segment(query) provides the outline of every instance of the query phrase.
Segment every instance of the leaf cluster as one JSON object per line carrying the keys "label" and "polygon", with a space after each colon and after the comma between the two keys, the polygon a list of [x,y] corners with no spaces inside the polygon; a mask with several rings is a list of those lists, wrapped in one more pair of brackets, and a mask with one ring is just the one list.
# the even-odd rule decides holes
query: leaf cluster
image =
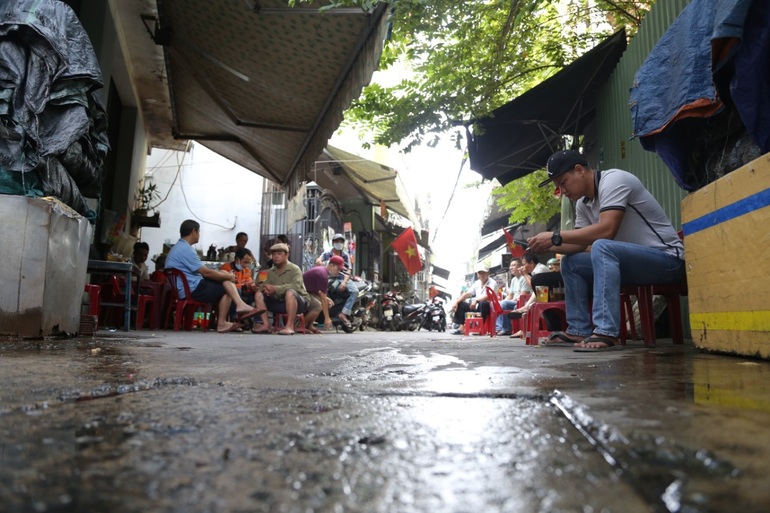
{"label": "leaf cluster", "polygon": [[513,224],[538,221],[547,222],[560,210],[560,199],[555,196],[553,187],[537,187],[547,176],[545,171],[540,170],[508,183],[504,186],[493,189],[492,195],[497,197],[498,206],[504,211],[510,211],[509,223]]}
{"label": "leaf cluster", "polygon": [[[465,127],[550,77],[618,29],[623,27],[632,36],[655,0],[393,0],[390,13],[391,36],[382,53],[380,70],[406,69],[406,73],[394,84],[385,86],[373,81],[346,112],[346,124],[369,136],[372,143],[388,146],[399,145],[405,153],[418,144],[434,144],[441,135],[452,132],[458,146],[462,146]],[[531,176],[504,186],[499,199],[501,207],[513,209],[512,221],[547,220],[558,210],[558,201],[546,190],[536,190]],[[373,8],[377,2],[370,0],[330,0],[326,8],[349,7]]]}

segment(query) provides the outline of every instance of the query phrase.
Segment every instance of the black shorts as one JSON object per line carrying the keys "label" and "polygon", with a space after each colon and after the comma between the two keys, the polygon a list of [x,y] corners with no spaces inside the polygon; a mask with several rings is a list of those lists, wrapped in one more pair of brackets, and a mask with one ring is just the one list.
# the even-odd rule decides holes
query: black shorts
{"label": "black shorts", "polygon": [[204,278],[192,293],[192,299],[202,302],[212,304],[216,304],[226,293],[223,283]]}
{"label": "black shorts", "polygon": [[[286,313],[286,304],[284,301],[280,301],[271,296],[264,296],[265,304],[268,310],[273,313]],[[285,294],[292,294],[296,297],[297,305],[297,314],[303,314],[307,312],[308,304],[307,300],[305,299],[294,290],[288,290]]]}

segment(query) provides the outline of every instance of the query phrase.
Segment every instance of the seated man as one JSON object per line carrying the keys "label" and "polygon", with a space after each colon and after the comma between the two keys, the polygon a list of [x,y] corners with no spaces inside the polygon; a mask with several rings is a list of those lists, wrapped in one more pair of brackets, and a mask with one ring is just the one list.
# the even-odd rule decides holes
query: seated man
{"label": "seated man", "polygon": [[[535,255],[531,253],[526,253],[521,258],[522,265],[521,268],[523,277],[530,292],[534,291],[536,286],[542,285],[551,287],[561,285],[561,276],[557,273],[553,273],[549,271],[548,267],[539,262],[539,258]],[[526,303],[509,314],[509,317],[514,319],[521,318],[523,314],[529,311],[537,299],[536,294],[532,293]],[[546,312],[545,317],[550,329],[559,329],[558,318],[553,317],[553,312]],[[523,329],[513,334],[512,333],[511,338],[524,338]]]}
{"label": "seated man", "polygon": [[[238,248],[235,252],[233,261],[222,264],[219,269],[223,271],[230,272],[234,274],[236,278],[235,285],[238,290],[241,297],[247,304],[254,305],[255,285],[252,275],[252,265],[254,261],[252,252],[246,248]],[[231,320],[236,317],[235,306],[231,305],[230,312]]]}
{"label": "seated man", "polygon": [[[484,320],[489,316],[489,305],[486,293],[486,287],[496,290],[497,286],[496,281],[489,277],[489,271],[485,266],[481,266],[476,270],[478,279],[474,282],[469,290],[460,295],[454,303],[450,311],[454,312],[453,321],[459,327],[452,334],[464,334],[465,314],[472,311],[480,311]],[[472,298],[469,304],[464,301],[469,298]]]}
{"label": "seated man", "polygon": [[148,244],[145,242],[136,242],[133,247],[133,251],[131,260],[132,266],[132,275],[140,281],[149,280],[149,271],[146,262],[148,258],[150,249]]}
{"label": "seated man", "polygon": [[[329,283],[329,274],[338,275],[340,267],[344,266],[344,260],[338,256],[332,256],[327,266],[319,265],[314,266],[303,274],[303,279],[306,289],[313,299],[318,300],[318,306],[324,314],[324,328],[329,331],[333,326],[329,308],[333,303],[327,294]],[[321,331],[315,328],[312,323],[307,323],[307,329],[314,333],[321,333]],[[317,318],[319,314],[316,314],[313,318],[313,322]]]}
{"label": "seated man", "polygon": [[314,311],[309,311],[310,296],[305,288],[300,267],[288,261],[289,247],[283,243],[277,243],[270,248],[273,265],[269,270],[265,282],[255,296],[257,308],[262,312],[262,326],[251,330],[255,333],[264,333],[270,331],[267,315],[264,308],[275,314],[282,313],[287,314],[286,325],[277,333],[281,335],[293,335],[296,315],[305,313],[314,320],[320,311],[320,303]]}
{"label": "seated man", "polygon": [[358,289],[354,281],[351,280],[352,276],[352,268],[350,264],[350,258],[348,254],[344,249],[345,239],[342,234],[338,233],[333,236],[333,248],[330,250],[321,254],[316,261],[316,265],[327,265],[331,258],[335,256],[342,258],[344,262],[344,266],[340,268],[337,274],[330,275],[337,278],[332,284],[333,288],[342,293],[347,293],[348,298],[340,314],[338,314],[339,320],[349,328],[351,324],[349,319],[358,297]]}
{"label": "seated man", "polygon": [[[524,293],[532,293],[532,288],[523,274],[522,260],[518,258],[511,259],[509,268],[511,279],[507,297],[501,301],[501,306],[503,310],[511,310],[515,309],[520,295]],[[511,319],[506,315],[501,315],[497,317],[496,326],[497,333],[500,335],[511,335],[512,329]]]}
{"label": "seated man", "polygon": [[236,244],[229,246],[224,249],[225,253],[237,252],[240,249],[244,249],[247,244],[249,239],[247,234],[244,232],[240,232],[236,234],[235,240]]}
{"label": "seated man", "polygon": [[[200,238],[200,224],[193,220],[185,220],[180,227],[180,239],[171,249],[166,258],[166,268],[174,268],[184,273],[191,291],[192,299],[207,303],[216,304],[218,317],[217,331],[221,333],[240,330],[240,324],[229,322],[227,316],[231,303],[235,303],[239,319],[245,319],[261,313],[258,309],[251,307],[242,300],[235,286],[235,276],[231,273],[219,270],[213,270],[204,266],[192,245],[198,243]],[[184,289],[180,282],[178,292],[180,298],[184,298]]]}
{"label": "seated man", "polygon": [[661,206],[636,176],[619,169],[597,171],[590,167],[587,159],[576,150],[557,151],[547,162],[548,179],[539,185],[544,186],[551,182],[561,190],[563,195],[576,203],[576,229],[541,233],[527,240],[530,249],[535,252],[555,251],[564,254],[560,271],[565,283],[567,330],[551,334],[550,345],[573,345],[576,351],[596,351],[621,348],[618,344],[620,332],[620,285],[641,285],[655,283],[680,283],[685,275],[683,244]]}

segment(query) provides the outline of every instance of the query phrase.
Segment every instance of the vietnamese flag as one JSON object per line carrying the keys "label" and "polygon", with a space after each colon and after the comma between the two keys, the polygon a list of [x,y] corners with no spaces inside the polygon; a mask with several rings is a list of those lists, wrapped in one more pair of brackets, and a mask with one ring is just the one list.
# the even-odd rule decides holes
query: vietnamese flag
{"label": "vietnamese flag", "polygon": [[511,234],[507,231],[505,227],[502,227],[505,236],[510,254],[515,258],[521,257],[524,253],[524,249],[520,245],[516,244]]}
{"label": "vietnamese flag", "polygon": [[412,228],[408,227],[394,240],[391,246],[396,252],[400,258],[410,276],[414,275],[422,269],[422,262],[417,247],[417,242],[416,237]]}

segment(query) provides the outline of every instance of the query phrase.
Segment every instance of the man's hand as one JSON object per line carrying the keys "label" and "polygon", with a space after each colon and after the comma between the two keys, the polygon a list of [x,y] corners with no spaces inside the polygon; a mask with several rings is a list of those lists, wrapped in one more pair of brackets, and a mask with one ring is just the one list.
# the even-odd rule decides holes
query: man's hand
{"label": "man's hand", "polygon": [[530,250],[534,253],[539,254],[544,253],[550,250],[553,246],[551,239],[553,232],[542,232],[526,240]]}
{"label": "man's hand", "polygon": [[262,288],[262,290],[263,294],[267,295],[271,295],[275,293],[275,286],[271,284],[264,284]]}
{"label": "man's hand", "polygon": [[345,291],[347,288],[347,281],[344,280],[340,282],[338,289],[341,291]]}

